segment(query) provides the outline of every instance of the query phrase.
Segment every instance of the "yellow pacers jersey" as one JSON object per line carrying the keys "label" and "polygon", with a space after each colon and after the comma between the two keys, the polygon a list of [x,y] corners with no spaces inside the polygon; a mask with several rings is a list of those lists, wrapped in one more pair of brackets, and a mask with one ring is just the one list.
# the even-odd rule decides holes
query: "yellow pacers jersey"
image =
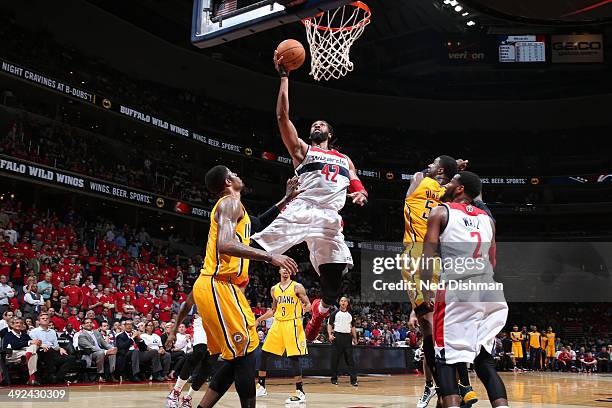
{"label": "yellow pacers jersey", "polygon": [[529,344],[530,348],[540,348],[541,346],[541,334],[538,332],[530,332],[529,335]]}
{"label": "yellow pacers jersey", "polygon": [[280,283],[276,284],[273,288],[273,294],[277,305],[276,310],[273,318],[280,321],[296,319],[301,319],[303,316],[303,310],[301,301],[295,292],[295,281],[291,281],[287,287],[283,290]]}
{"label": "yellow pacers jersey", "polygon": [[418,186],[412,194],[406,198],[404,209],[405,226],[404,243],[405,246],[417,242],[423,242],[427,227],[427,219],[431,210],[440,204],[440,198],[444,193],[445,189],[440,185],[438,181],[430,177],[424,177]]}
{"label": "yellow pacers jersey", "polygon": [[523,341],[523,336],[521,332],[511,332],[511,339],[513,343],[518,343],[520,346],[522,339]]}
{"label": "yellow pacers jersey", "polygon": [[[217,241],[218,225],[215,219],[216,210],[220,202],[230,196],[224,196],[218,200],[211,212],[210,225],[208,239],[203,267],[201,271],[201,276],[214,276],[218,279],[222,279],[234,284],[239,285],[247,281],[248,277],[248,272],[249,260],[237,257],[226,255],[220,255],[217,250]],[[250,238],[251,226],[250,219],[247,213],[243,206],[244,216],[237,224],[235,230],[235,236],[238,241],[245,245],[250,245]]]}

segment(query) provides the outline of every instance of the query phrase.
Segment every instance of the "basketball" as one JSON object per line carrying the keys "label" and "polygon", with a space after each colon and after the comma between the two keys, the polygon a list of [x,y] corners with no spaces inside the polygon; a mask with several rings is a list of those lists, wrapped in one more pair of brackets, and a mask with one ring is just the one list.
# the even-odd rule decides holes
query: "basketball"
{"label": "basketball", "polygon": [[281,42],[278,46],[276,50],[278,53],[278,58],[283,57],[282,64],[287,70],[292,71],[297,69],[301,67],[305,60],[305,49],[299,41],[292,39],[288,39]]}

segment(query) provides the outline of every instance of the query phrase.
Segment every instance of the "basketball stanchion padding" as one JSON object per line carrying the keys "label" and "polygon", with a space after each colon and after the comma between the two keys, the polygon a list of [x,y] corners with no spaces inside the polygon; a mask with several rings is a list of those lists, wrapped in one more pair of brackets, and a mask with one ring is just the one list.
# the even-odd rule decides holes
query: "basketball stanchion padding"
{"label": "basketball stanchion padding", "polygon": [[356,1],[336,9],[319,13],[313,17],[306,18],[301,21],[306,28],[307,38],[310,46],[311,58],[311,69],[310,74],[317,81],[323,80],[338,79],[354,69],[354,65],[350,60],[350,50],[352,45],[363,33],[371,18],[370,8],[364,3],[360,1]]}

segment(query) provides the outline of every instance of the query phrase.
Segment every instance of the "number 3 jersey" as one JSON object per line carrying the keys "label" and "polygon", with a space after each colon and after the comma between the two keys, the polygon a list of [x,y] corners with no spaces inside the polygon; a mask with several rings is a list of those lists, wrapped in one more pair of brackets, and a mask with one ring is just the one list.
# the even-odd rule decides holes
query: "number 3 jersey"
{"label": "number 3 jersey", "polygon": [[418,186],[412,194],[406,198],[404,207],[405,231],[403,242],[405,247],[413,243],[422,243],[427,229],[427,220],[429,213],[432,209],[440,204],[440,197],[445,193],[445,188],[440,185],[438,181],[430,177],[424,177]]}
{"label": "number 3 jersey", "polygon": [[283,290],[280,283],[276,284],[273,288],[274,293],[273,294],[276,301],[276,310],[274,316],[274,320],[284,320],[301,319],[303,316],[303,310],[301,301],[295,292],[295,281],[291,281],[287,287]]}
{"label": "number 3 jersey", "polygon": [[316,147],[310,146],[303,161],[295,170],[299,180],[301,189],[306,190],[299,195],[298,199],[304,200],[323,208],[331,209],[338,211],[344,207],[346,199],[346,191],[348,188],[350,180],[349,173],[349,161],[348,157],[334,150],[326,150]]}

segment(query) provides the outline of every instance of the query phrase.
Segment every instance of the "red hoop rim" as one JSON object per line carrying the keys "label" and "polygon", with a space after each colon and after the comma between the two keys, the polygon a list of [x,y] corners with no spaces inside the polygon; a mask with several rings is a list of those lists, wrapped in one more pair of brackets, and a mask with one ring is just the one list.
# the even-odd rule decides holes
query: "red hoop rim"
{"label": "red hoop rim", "polygon": [[324,12],[319,13],[313,17],[308,17],[301,20],[304,25],[308,27],[313,27],[319,30],[324,31],[340,32],[341,31],[349,31],[363,27],[369,23],[371,16],[371,11],[368,5],[361,1],[356,1],[346,4],[363,10],[365,14],[362,20],[358,24],[350,26],[344,27],[331,27],[314,24],[312,21],[313,18],[321,16]]}

